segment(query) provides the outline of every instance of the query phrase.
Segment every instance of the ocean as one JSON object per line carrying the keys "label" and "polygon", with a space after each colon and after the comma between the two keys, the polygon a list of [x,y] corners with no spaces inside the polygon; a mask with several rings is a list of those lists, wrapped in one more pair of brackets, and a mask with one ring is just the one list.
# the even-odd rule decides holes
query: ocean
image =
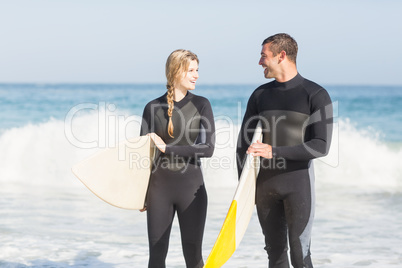
{"label": "ocean", "polygon": [[[139,124],[145,103],[165,93],[164,85],[140,84],[0,84],[0,267],[147,267],[148,251],[145,213],[113,207],[94,196],[71,172],[71,166],[102,148],[113,146],[120,140],[139,135]],[[334,136],[330,154],[324,158],[315,160],[316,184],[316,209],[311,248],[313,262],[316,268],[380,267],[402,267],[402,87],[382,86],[329,86],[324,87],[329,91],[335,107],[335,121]],[[209,203],[203,253],[206,260],[215,241],[228,209],[237,184],[234,156],[237,134],[248,98],[257,85],[199,85],[193,93],[209,98],[214,111],[217,129],[217,144],[213,158],[203,160],[203,168]],[[224,267],[267,267],[267,258],[257,217],[254,213],[245,236],[238,249]],[[167,267],[184,267],[177,218],[172,231],[167,262]]]}

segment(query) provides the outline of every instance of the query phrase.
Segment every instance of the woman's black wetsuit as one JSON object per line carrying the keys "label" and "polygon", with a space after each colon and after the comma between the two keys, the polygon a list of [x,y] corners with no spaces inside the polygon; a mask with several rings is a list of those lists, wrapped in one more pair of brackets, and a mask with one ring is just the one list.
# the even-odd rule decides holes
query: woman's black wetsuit
{"label": "woman's black wetsuit", "polygon": [[149,245],[150,249],[149,268],[156,268],[165,267],[165,261],[167,254],[171,227],[175,212],[177,212],[180,228],[183,252],[187,268],[203,267],[202,250],[202,242],[207,210],[207,197],[200,165],[200,157],[211,157],[214,150],[215,128],[211,105],[207,99],[189,92],[180,102],[175,102],[172,117],[174,128],[173,139],[168,134],[168,108],[166,94],[148,103],[144,110],[140,136],[153,132],[160,136],[167,145],[164,154],[157,150],[146,201]]}
{"label": "woman's black wetsuit", "polygon": [[314,175],[312,159],[326,155],[329,149],[332,133],[333,116],[331,99],[325,89],[298,74],[294,78],[284,83],[273,81],[257,88],[250,97],[240,132],[238,142],[237,155],[239,174],[242,170],[245,156],[258,121],[261,120],[263,129],[263,142],[272,145],[273,159],[262,158],[257,183],[256,201],[258,216],[265,238],[266,250],[269,257],[269,268],[289,268],[287,246],[289,241],[292,266],[313,268],[310,256],[310,240],[314,210]]}

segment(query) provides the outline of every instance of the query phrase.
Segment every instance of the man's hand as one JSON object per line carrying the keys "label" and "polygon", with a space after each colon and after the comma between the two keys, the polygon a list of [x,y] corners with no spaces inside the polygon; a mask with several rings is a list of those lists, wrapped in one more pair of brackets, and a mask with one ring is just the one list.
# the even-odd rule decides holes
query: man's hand
{"label": "man's hand", "polygon": [[165,153],[166,147],[166,145],[164,141],[155,133],[148,133],[147,136],[150,136],[153,141],[157,147],[161,152]]}
{"label": "man's hand", "polygon": [[265,158],[270,159],[273,157],[272,154],[272,146],[268,144],[265,144],[259,141],[257,141],[257,142],[250,145],[246,153],[249,154],[251,154],[253,156],[260,156]]}

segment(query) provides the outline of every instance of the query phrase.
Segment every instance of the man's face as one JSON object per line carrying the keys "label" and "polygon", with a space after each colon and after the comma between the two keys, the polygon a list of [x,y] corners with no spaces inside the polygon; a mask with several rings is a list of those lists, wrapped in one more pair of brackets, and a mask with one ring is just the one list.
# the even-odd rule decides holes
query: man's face
{"label": "man's face", "polygon": [[279,53],[275,56],[274,57],[272,51],[268,48],[270,47],[270,43],[266,44],[264,44],[261,51],[261,57],[259,63],[264,69],[264,74],[265,78],[275,78],[277,74],[279,59],[279,57],[280,53]]}

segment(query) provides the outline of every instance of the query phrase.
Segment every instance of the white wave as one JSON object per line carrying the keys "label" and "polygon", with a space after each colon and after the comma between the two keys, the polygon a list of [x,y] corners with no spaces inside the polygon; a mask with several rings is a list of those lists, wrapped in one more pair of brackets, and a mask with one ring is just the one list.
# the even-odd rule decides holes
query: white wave
{"label": "white wave", "polygon": [[[52,119],[45,123],[37,124],[29,124],[23,127],[10,129],[3,132],[0,137],[0,182],[12,184],[18,187],[28,187],[32,185],[43,187],[50,186],[55,187],[59,186],[64,187],[81,185],[71,173],[71,166],[92,154],[96,151],[107,146],[114,146],[120,139],[139,135],[140,117],[136,116],[129,117],[126,113],[120,111],[110,112],[109,110],[104,124],[99,119],[101,115],[97,112],[77,116],[60,120]],[[332,146],[330,155],[325,158],[316,161],[317,187],[333,186],[391,192],[402,191],[402,168],[399,164],[402,154],[402,149],[391,148],[366,130],[362,131],[355,128],[349,120],[339,120],[339,129],[335,127],[335,133]],[[235,152],[238,126],[226,121],[217,121],[217,141],[215,153],[212,158],[203,160],[203,168],[206,181],[208,187],[234,186],[237,182],[237,171],[235,161]]]}
{"label": "white wave", "polygon": [[[131,137],[138,136],[139,130],[139,124],[134,124],[138,117],[132,118],[129,124],[127,120],[118,121],[118,118],[126,119],[131,117],[120,114],[114,113],[114,120],[110,113],[106,124],[100,123],[99,114],[95,112],[75,117],[71,120],[58,120],[52,119],[45,123],[37,124],[29,124],[23,127],[10,129],[3,132],[0,137],[0,182],[7,182],[17,187],[41,186],[64,187],[77,185],[77,181],[71,173],[71,167],[76,163],[84,159],[98,150],[110,146],[114,146],[125,136]],[[120,122],[120,133],[117,129]],[[112,122],[109,126],[108,122]]]}
{"label": "white wave", "polygon": [[331,151],[336,151],[333,157],[338,159],[336,166],[327,165],[325,161],[317,161],[316,169],[318,185],[329,184],[347,187],[351,190],[356,189],[363,189],[369,191],[387,191],[389,192],[402,191],[402,167],[399,162],[402,158],[402,149],[400,145],[393,146],[392,144],[387,144],[379,139],[379,132],[369,128],[365,129],[357,129],[349,119],[339,121],[339,136],[333,140]]}

